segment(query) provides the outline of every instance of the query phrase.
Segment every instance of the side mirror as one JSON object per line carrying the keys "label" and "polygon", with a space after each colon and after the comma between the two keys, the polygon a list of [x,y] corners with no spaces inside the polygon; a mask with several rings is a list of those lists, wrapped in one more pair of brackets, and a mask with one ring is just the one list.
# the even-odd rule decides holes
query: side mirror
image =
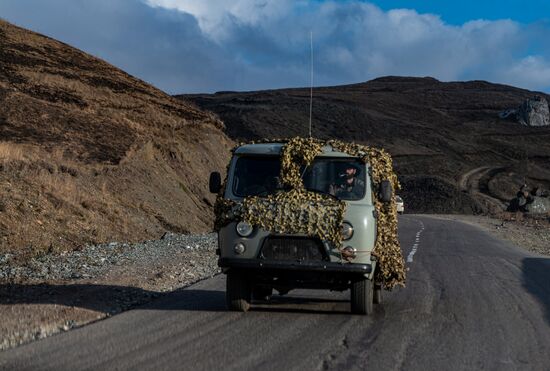
{"label": "side mirror", "polygon": [[212,193],[216,194],[220,192],[221,188],[221,176],[219,172],[213,172],[210,174],[209,183],[209,191]]}
{"label": "side mirror", "polygon": [[379,196],[379,200],[382,202],[386,203],[391,202],[393,193],[392,185],[390,181],[388,180],[384,180],[380,182]]}

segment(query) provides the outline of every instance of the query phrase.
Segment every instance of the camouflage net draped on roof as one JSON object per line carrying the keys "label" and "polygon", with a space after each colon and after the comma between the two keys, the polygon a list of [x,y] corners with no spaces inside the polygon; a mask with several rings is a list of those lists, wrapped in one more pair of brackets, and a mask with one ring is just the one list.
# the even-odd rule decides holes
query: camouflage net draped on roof
{"label": "camouflage net draped on roof", "polygon": [[[281,153],[281,182],[291,190],[263,197],[254,196],[246,197],[241,204],[224,198],[225,184],[216,201],[215,210],[216,219],[215,226],[217,230],[232,221],[242,220],[271,232],[289,234],[304,234],[331,242],[334,247],[342,249],[341,227],[346,209],[346,203],[331,196],[305,190],[299,169],[311,164],[316,156],[322,153],[324,146],[331,146],[333,150],[357,157],[364,163],[369,163],[372,169],[371,175],[376,195],[381,181],[388,180],[392,183],[394,189],[399,189],[399,183],[393,169],[391,156],[383,150],[362,145],[334,140],[324,141],[312,138],[295,137],[290,139],[276,140],[264,140],[254,143],[284,143]],[[392,202],[384,203],[375,198],[374,205],[378,213],[376,245],[372,253],[377,259],[379,268],[376,272],[375,281],[384,283],[384,287],[389,290],[398,285],[405,286],[405,266],[397,235],[397,216],[394,193]]]}

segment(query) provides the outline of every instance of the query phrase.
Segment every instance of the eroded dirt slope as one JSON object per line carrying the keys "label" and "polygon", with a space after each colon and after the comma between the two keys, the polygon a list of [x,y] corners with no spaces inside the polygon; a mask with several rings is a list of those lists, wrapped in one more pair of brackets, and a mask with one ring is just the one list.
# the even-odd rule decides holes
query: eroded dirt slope
{"label": "eroded dirt slope", "polygon": [[103,61],[55,40],[4,22],[0,21],[0,251],[20,255],[79,248],[85,244],[116,240],[133,241],[159,237],[164,231],[183,232],[198,232],[211,230],[211,205],[214,199],[207,192],[208,175],[211,170],[224,168],[232,142],[224,135],[222,122],[215,116],[186,101],[178,100]]}

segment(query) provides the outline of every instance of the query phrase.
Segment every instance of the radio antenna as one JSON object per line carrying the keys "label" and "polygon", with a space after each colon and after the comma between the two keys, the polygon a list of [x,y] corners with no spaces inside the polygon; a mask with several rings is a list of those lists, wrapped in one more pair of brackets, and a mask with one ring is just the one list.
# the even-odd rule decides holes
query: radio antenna
{"label": "radio antenna", "polygon": [[312,135],[312,108],[313,86],[313,34],[311,30],[310,33],[310,52],[311,50],[310,67],[310,99],[309,120],[309,136],[311,139]]}

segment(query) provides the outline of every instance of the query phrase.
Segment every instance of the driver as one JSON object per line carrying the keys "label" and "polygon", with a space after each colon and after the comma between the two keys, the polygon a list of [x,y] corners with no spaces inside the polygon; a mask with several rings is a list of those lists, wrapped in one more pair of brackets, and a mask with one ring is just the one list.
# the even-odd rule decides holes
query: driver
{"label": "driver", "polygon": [[361,169],[356,165],[351,163],[345,165],[344,169],[344,173],[338,175],[339,179],[334,183],[329,186],[329,193],[339,198],[347,198],[358,199],[363,196],[365,184],[363,180],[362,180],[357,177]]}

